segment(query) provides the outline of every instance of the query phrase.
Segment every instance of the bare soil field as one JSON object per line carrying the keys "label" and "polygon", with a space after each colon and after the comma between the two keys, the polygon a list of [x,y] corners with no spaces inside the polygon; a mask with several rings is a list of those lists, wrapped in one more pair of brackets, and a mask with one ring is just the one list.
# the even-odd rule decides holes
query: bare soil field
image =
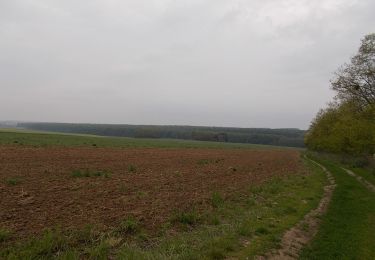
{"label": "bare soil field", "polygon": [[226,199],[240,192],[245,192],[253,184],[259,184],[272,177],[298,173],[304,169],[299,152],[294,150],[273,150],[203,149],[164,149],[154,148],[146,149],[76,148],[56,147],[40,148],[0,145],[0,227],[6,227],[19,237],[40,234],[42,230],[51,227],[60,227],[64,229],[72,229],[81,228],[90,223],[103,231],[116,227],[123,218],[131,216],[139,220],[143,227],[151,232],[156,230],[164,223],[170,219],[174,212],[195,209],[199,211],[211,207],[210,200],[213,192],[218,192]]}

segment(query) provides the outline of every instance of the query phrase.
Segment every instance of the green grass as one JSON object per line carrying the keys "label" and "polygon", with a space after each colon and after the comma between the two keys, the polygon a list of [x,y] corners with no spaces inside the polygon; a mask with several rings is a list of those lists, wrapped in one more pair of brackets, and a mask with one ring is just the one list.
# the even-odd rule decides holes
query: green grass
{"label": "green grass", "polygon": [[201,221],[201,217],[196,211],[192,210],[190,211],[184,211],[176,212],[172,218],[171,219],[172,223],[177,223],[185,225],[197,225]]}
{"label": "green grass", "polygon": [[139,221],[132,217],[131,217],[124,219],[120,224],[118,230],[120,233],[125,234],[134,234],[140,231],[140,226]]}
{"label": "green grass", "polygon": [[360,168],[352,168],[351,170],[356,174],[362,177],[369,182],[374,185],[375,185],[375,169],[371,169],[367,168],[366,169]]}
{"label": "green grass", "polygon": [[312,244],[303,251],[301,259],[375,259],[375,194],[369,191],[360,183],[341,169],[339,165],[326,160],[321,160],[320,163],[324,164],[336,179],[337,186],[332,198],[330,206],[326,214],[322,218],[322,223],[318,233]]}
{"label": "green grass", "polygon": [[269,146],[265,145],[244,144],[213,142],[187,140],[167,139],[147,139],[118,137],[107,137],[90,135],[68,134],[58,133],[40,132],[26,131],[7,129],[0,129],[0,144],[9,144],[21,146],[23,145],[39,147],[50,146],[77,146],[100,147],[136,148],[148,147],[163,148],[233,148],[256,149],[297,149],[295,148]]}
{"label": "green grass", "polygon": [[214,192],[213,194],[212,192],[211,201],[211,205],[215,208],[217,208],[223,205],[224,201],[224,200],[220,193],[218,192]]}

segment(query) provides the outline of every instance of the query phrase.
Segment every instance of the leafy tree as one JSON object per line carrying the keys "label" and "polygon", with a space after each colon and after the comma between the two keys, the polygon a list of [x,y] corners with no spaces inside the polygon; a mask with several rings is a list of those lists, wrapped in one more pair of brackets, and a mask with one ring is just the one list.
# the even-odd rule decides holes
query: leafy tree
{"label": "leafy tree", "polygon": [[350,64],[346,64],[337,71],[336,78],[331,82],[333,90],[337,91],[336,101],[330,104],[326,109],[322,109],[313,120],[309,129],[305,137],[305,143],[308,148],[315,150],[354,155],[370,155],[375,153],[375,34],[369,34],[363,39],[357,55],[352,58]]}
{"label": "leafy tree", "polygon": [[358,53],[351,59],[351,63],[343,65],[337,72],[335,80],[331,81],[332,87],[337,93],[337,98],[341,100],[350,100],[354,99],[358,102],[364,105],[371,105],[375,104],[375,33],[365,36],[362,40]]}

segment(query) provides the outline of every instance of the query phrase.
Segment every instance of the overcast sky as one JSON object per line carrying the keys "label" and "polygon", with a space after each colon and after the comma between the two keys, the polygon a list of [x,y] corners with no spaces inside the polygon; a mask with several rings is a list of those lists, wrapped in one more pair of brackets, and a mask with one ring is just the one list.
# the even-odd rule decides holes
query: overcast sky
{"label": "overcast sky", "polygon": [[294,127],[306,129],[317,111],[335,95],[329,90],[329,81],[337,68],[355,54],[364,35],[375,31],[375,0],[144,0],[0,0],[0,120],[148,124],[169,124],[254,127]]}

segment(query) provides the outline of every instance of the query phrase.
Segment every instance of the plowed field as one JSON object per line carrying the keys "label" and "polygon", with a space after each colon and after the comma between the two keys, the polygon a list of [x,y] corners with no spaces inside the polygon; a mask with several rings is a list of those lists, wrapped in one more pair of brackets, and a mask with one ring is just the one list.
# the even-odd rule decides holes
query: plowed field
{"label": "plowed field", "polygon": [[[65,229],[81,228],[87,224],[92,224],[104,230],[114,227],[123,219],[129,216],[136,217],[145,229],[154,230],[170,218],[174,212],[194,208],[201,210],[210,207],[210,199],[213,192],[218,192],[228,199],[235,194],[248,190],[249,186],[261,183],[274,176],[283,176],[299,172],[302,168],[299,152],[292,150],[269,150],[189,149],[123,149],[101,148],[37,148],[13,146],[0,146],[0,226],[5,227],[21,237],[40,233],[44,228],[60,226]],[[90,177],[84,175],[88,172]]]}

